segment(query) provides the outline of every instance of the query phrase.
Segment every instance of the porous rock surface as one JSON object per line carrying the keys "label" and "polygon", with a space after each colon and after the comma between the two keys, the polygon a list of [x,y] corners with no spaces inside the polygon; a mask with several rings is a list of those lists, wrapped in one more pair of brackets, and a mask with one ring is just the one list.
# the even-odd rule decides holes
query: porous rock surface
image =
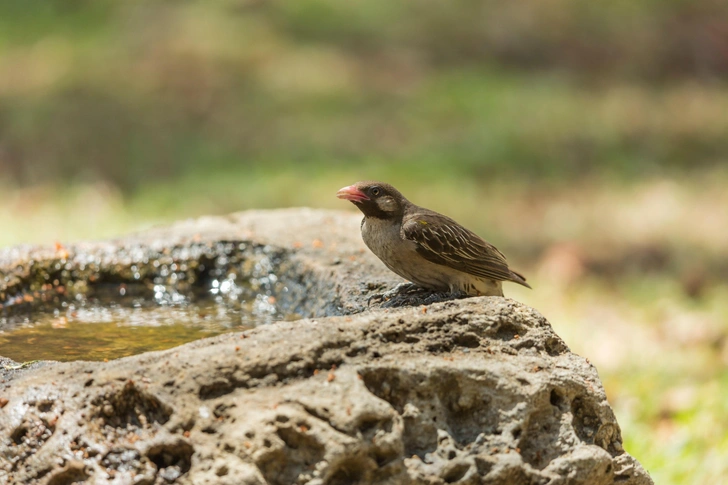
{"label": "porous rock surface", "polygon": [[[274,324],[194,342],[180,347],[106,362],[37,363],[25,369],[0,360],[0,483],[87,484],[398,484],[652,484],[640,464],[622,449],[620,430],[593,365],[569,350],[538,311],[504,297],[482,297],[397,307],[367,306],[369,297],[400,282],[363,248],[358,233],[359,217],[344,213],[295,209],[252,212],[185,222],[111,242],[82,244],[65,248],[16,248],[0,253],[0,292],[7,310],[54,293],[38,281],[59,280],[54,286],[86,291],[99,281],[123,281],[133,265],[136,280],[155,279],[154,257],[183,258],[185,268],[210,251],[179,252],[182,247],[213,248],[218,241],[234,242],[244,256],[274,253],[279,277],[288,290],[281,303],[311,318]],[[202,280],[202,273],[185,269],[188,280]]]}

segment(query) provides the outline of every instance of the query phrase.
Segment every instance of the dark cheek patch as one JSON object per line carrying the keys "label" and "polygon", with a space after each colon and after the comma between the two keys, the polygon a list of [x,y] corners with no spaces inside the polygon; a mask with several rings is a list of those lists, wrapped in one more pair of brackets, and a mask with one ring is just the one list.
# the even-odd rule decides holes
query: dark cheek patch
{"label": "dark cheek patch", "polygon": [[379,218],[383,219],[388,217],[388,213],[387,213],[381,209],[377,202],[373,201],[367,201],[357,204],[358,208],[363,212],[365,216],[370,217]]}

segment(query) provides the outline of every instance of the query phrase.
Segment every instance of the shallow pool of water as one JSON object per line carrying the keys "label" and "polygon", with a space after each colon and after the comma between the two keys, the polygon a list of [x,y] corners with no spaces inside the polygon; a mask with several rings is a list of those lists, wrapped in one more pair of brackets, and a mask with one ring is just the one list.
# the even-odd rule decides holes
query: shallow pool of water
{"label": "shallow pool of water", "polygon": [[[298,317],[284,309],[291,306],[291,295],[301,294],[297,281],[279,278],[281,255],[267,246],[254,246],[244,242],[220,242],[170,248],[160,252],[138,247],[126,263],[105,263],[91,255],[76,255],[72,261],[52,261],[28,272],[36,275],[22,288],[5,295],[0,303],[0,355],[21,362],[37,360],[105,360],[174,347],[198,339]],[[125,261],[124,253],[116,257]]]}
{"label": "shallow pool of water", "polygon": [[191,341],[224,333],[243,330],[282,319],[293,319],[296,315],[281,315],[271,309],[261,310],[269,301],[258,301],[235,308],[212,300],[170,306],[151,305],[126,307],[118,305],[102,306],[89,305],[82,308],[69,307],[62,311],[37,314],[22,324],[6,332],[0,332],[0,355],[22,362],[37,360],[109,360],[150,351],[168,349]]}

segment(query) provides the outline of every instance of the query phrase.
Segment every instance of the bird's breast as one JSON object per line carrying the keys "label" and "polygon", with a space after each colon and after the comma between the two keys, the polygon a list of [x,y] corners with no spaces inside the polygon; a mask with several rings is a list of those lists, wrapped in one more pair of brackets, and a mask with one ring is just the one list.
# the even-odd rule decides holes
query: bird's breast
{"label": "bird's breast", "polygon": [[414,244],[401,238],[399,225],[388,221],[367,218],[362,225],[362,236],[363,240],[373,253],[386,263],[407,256],[407,253],[411,253],[416,251]]}
{"label": "bird's breast", "polygon": [[408,280],[426,287],[442,288],[446,289],[449,287],[448,282],[447,268],[431,263],[420,256],[417,252],[417,245],[412,241],[402,238],[400,224],[368,218],[362,225],[362,236],[365,243],[370,249],[390,270]]}

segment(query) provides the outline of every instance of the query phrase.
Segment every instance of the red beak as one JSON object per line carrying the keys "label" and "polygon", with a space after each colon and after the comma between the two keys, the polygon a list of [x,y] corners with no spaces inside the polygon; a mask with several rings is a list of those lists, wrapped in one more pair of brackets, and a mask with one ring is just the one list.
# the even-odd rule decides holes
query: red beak
{"label": "red beak", "polygon": [[370,198],[365,194],[353,185],[340,189],[337,193],[337,197],[341,199],[345,199],[355,203],[370,200]]}

